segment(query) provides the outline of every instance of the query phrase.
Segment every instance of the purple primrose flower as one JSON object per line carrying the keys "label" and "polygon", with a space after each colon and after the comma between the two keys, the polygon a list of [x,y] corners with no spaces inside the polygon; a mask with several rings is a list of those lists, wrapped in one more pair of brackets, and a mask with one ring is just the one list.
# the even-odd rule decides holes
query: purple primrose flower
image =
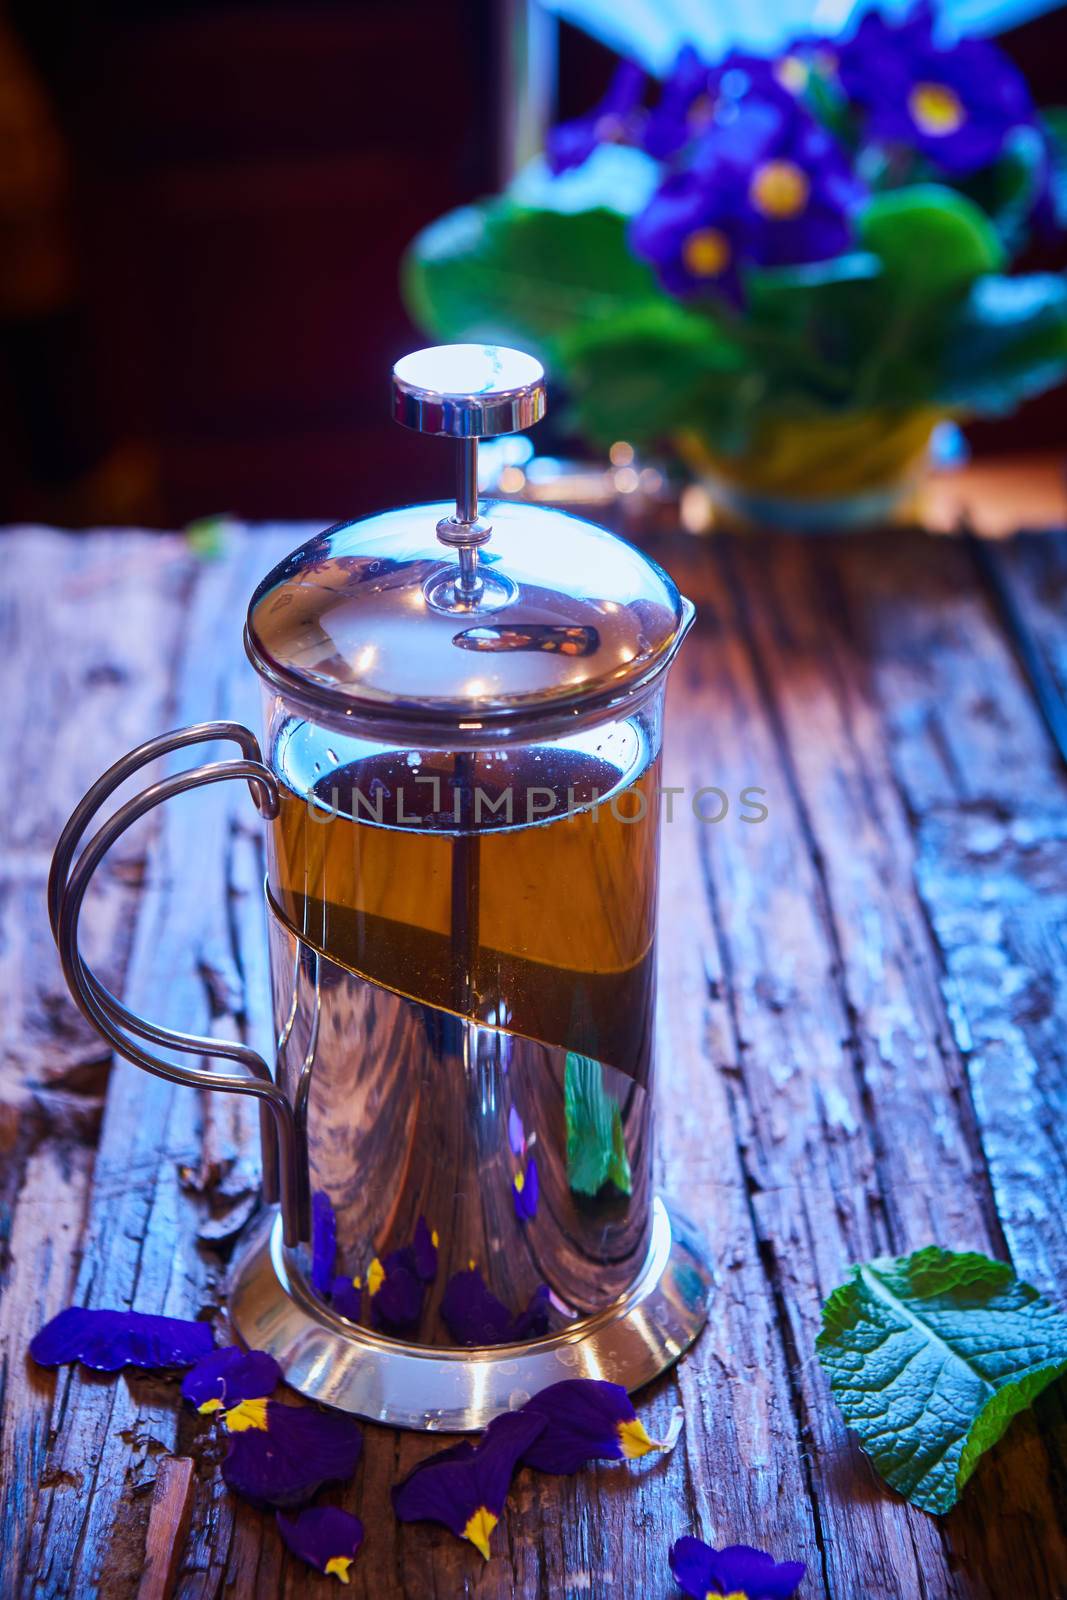
{"label": "purple primrose flower", "polygon": [[225,1481],[234,1491],[255,1502],[285,1507],[304,1503],[323,1482],[347,1479],[353,1474],[362,1448],[362,1433],[353,1419],[346,1415],[259,1397],[246,1399],[220,1414],[229,1442],[221,1470]]}
{"label": "purple primrose flower", "polygon": [[964,39],[948,47],[934,43],[932,11],[922,5],[897,25],[873,11],[863,17],[853,37],[839,46],[838,75],[843,92],[867,113],[866,135],[876,142],[916,148],[933,164],[948,174],[963,176],[988,165],[998,157],[1014,129],[1035,124],[1034,106],[1023,76],[1001,51],[984,40]]}
{"label": "purple primrose flower", "polygon": [[336,1275],[330,1288],[329,1295],[333,1308],[341,1315],[354,1322],[360,1321],[362,1312],[362,1280],[358,1277],[350,1279],[342,1275]]}
{"label": "purple primrose flower", "polygon": [[516,1217],[520,1222],[532,1220],[536,1216],[539,1196],[539,1187],[538,1170],[536,1160],[531,1156],[527,1161],[525,1172],[521,1170],[513,1178],[513,1197]]}
{"label": "purple primrose flower", "polygon": [[276,1360],[266,1352],[246,1350],[238,1346],[229,1346],[214,1350],[199,1361],[183,1380],[181,1390],[183,1398],[196,1406],[201,1413],[207,1414],[233,1406],[242,1400],[269,1397],[282,1380],[282,1371]]}
{"label": "purple primrose flower", "polygon": [[466,1270],[456,1273],[448,1281],[441,1301],[441,1314],[457,1344],[469,1346],[510,1343],[543,1333],[548,1329],[549,1291],[547,1284],[539,1286],[525,1309],[515,1316],[489,1291],[478,1268],[473,1265]]}
{"label": "purple primrose flower", "polygon": [[740,102],[730,120],[713,124],[693,148],[688,168],[669,175],[643,212],[631,223],[630,242],[634,252],[652,262],[665,289],[677,295],[715,294],[738,303],[743,297],[741,269],[746,265],[779,266],[829,259],[847,248],[852,238],[852,213],[863,192],[837,142],[803,108],[779,98],[751,97]]}
{"label": "purple primrose flower", "polygon": [[395,1512],[401,1522],[427,1520],[442,1523],[457,1535],[470,1541],[487,1561],[490,1556],[489,1539],[500,1517],[516,1466],[545,1425],[544,1417],[524,1411],[506,1413],[491,1422],[477,1445],[465,1441],[430,1458],[391,1491]]}
{"label": "purple primrose flower", "polygon": [[521,1411],[543,1417],[545,1428],[523,1454],[522,1463],[542,1471],[559,1474],[574,1473],[592,1458],[635,1459],[668,1446],[650,1438],[624,1387],[611,1382],[589,1379],[563,1380],[539,1392],[523,1405]]}
{"label": "purple primrose flower", "polygon": [[276,1521],[282,1539],[291,1552],[323,1574],[337,1577],[343,1583],[349,1583],[351,1565],[363,1542],[365,1530],[360,1519],[336,1507],[307,1508],[291,1518],[277,1511]]}
{"label": "purple primrose flower", "polygon": [[78,1362],[96,1370],[114,1372],[126,1366],[165,1368],[191,1366],[212,1351],[213,1337],[210,1324],[133,1312],[70,1307],[51,1319],[31,1340],[30,1353],[34,1360],[45,1367]]}
{"label": "purple primrose flower", "polygon": [[708,1600],[717,1595],[729,1596],[733,1600],[790,1600],[805,1575],[805,1564],[798,1562],[775,1563],[771,1555],[746,1545],[736,1545],[717,1550],[694,1537],[682,1537],[671,1548],[669,1558],[672,1572],[679,1586],[695,1600]]}
{"label": "purple primrose flower", "polygon": [[558,174],[583,165],[599,144],[623,142],[633,137],[640,119],[640,103],[644,88],[644,73],[634,64],[624,60],[616,70],[605,96],[590,112],[575,120],[559,125],[550,131],[546,143],[546,156],[551,172]]}
{"label": "purple primrose flower", "polygon": [[325,1297],[329,1294],[333,1282],[336,1251],[336,1218],[333,1206],[327,1194],[319,1190],[312,1197],[312,1245],[311,1282],[316,1292]]}

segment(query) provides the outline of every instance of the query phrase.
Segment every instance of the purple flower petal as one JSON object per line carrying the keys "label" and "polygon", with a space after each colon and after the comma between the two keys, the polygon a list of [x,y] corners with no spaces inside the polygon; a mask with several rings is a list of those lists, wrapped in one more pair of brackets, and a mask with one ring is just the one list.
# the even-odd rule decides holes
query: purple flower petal
{"label": "purple flower petal", "polygon": [[324,1192],[318,1191],[312,1196],[312,1248],[311,1281],[314,1288],[322,1296],[327,1296],[332,1284],[336,1251],[336,1218],[330,1198]]}
{"label": "purple flower petal", "polygon": [[714,1593],[712,1585],[716,1582],[713,1561],[716,1552],[702,1541],[690,1536],[685,1536],[676,1541],[670,1548],[669,1561],[676,1583],[695,1600],[705,1600],[708,1595]]}
{"label": "purple flower petal", "polygon": [[395,1511],[400,1521],[430,1520],[441,1523],[457,1535],[470,1540],[488,1561],[490,1535],[498,1522],[516,1465],[545,1425],[544,1418],[522,1411],[506,1413],[492,1421],[477,1446],[464,1442],[429,1459],[391,1492]]}
{"label": "purple flower petal", "polygon": [[282,1379],[282,1371],[276,1360],[266,1352],[245,1350],[237,1345],[214,1350],[200,1361],[184,1378],[181,1388],[182,1397],[196,1406],[204,1414],[234,1405],[243,1400],[270,1396]]}
{"label": "purple flower petal", "polygon": [[230,1441],[221,1471],[228,1486],[254,1502],[285,1507],[305,1502],[323,1482],[349,1478],[354,1471],[362,1448],[362,1434],[354,1419],[343,1414],[261,1398],[245,1400],[220,1415]]}
{"label": "purple flower petal", "polygon": [[116,1371],[125,1366],[164,1368],[190,1366],[213,1350],[213,1334],[209,1323],[132,1312],[71,1307],[55,1316],[32,1338],[29,1354],[41,1365],[52,1366],[78,1361],[99,1371]]}
{"label": "purple flower petal", "polygon": [[717,1550],[695,1538],[686,1537],[679,1540],[670,1548],[671,1569],[680,1587],[697,1600],[706,1600],[707,1595],[744,1595],[747,1600],[790,1600],[805,1575],[806,1565],[800,1562],[775,1563],[771,1555],[747,1545],[736,1545]]}
{"label": "purple flower petal", "polygon": [[324,1574],[335,1576],[343,1583],[349,1583],[349,1569],[363,1542],[365,1529],[359,1518],[335,1507],[315,1507],[299,1512],[293,1519],[276,1512],[276,1522],[283,1541],[292,1553]]}
{"label": "purple flower petal", "polygon": [[509,1111],[508,1120],[508,1131],[509,1143],[512,1153],[517,1156],[521,1156],[524,1152],[525,1146],[525,1134],[522,1121],[516,1108],[512,1106]]}
{"label": "purple flower petal", "polygon": [[515,1316],[489,1291],[478,1268],[473,1267],[453,1275],[446,1286],[441,1305],[441,1315],[457,1343],[465,1346],[492,1345],[514,1342],[546,1330],[548,1323],[548,1285],[539,1286],[526,1309]]}
{"label": "purple flower petal", "polygon": [[527,1162],[525,1173],[518,1174],[513,1181],[513,1193],[515,1212],[519,1221],[528,1221],[533,1219],[537,1212],[539,1193],[538,1169],[535,1158],[530,1157]]}
{"label": "purple flower petal", "polygon": [[383,1263],[373,1263],[367,1276],[372,1318],[374,1325],[388,1332],[400,1333],[409,1331],[417,1325],[421,1317],[424,1297],[424,1285],[415,1272],[415,1252],[412,1247],[390,1253]]}
{"label": "purple flower petal", "polygon": [[547,135],[545,152],[550,169],[556,174],[582,165],[591,156],[598,145],[605,142],[623,142],[635,132],[638,110],[644,87],[644,72],[633,63],[624,60],[618,67],[603,99],[586,115],[551,129]]}
{"label": "purple flower petal", "polygon": [[564,1380],[539,1392],[524,1404],[521,1411],[542,1416],[546,1427],[523,1457],[523,1464],[551,1473],[573,1473],[593,1458],[634,1459],[664,1447],[649,1437],[624,1387],[607,1381],[588,1379]]}
{"label": "purple flower petal", "polygon": [[330,1298],[334,1309],[341,1315],[354,1322],[358,1322],[361,1318],[362,1298],[362,1287],[359,1281],[338,1275],[333,1280],[330,1290]]}

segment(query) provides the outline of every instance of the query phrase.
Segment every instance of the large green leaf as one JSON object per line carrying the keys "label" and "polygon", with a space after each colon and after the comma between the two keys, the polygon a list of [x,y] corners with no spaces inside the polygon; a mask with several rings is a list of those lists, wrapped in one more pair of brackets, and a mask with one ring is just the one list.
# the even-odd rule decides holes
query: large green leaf
{"label": "large green leaf", "polygon": [[449,213],[423,231],[411,246],[403,266],[403,289],[413,318],[435,336],[447,340],[501,341],[526,347],[551,358],[560,335],[582,325],[603,323],[642,301],[663,299],[649,267],[626,249],[624,216],[605,208],[574,213],[522,207],[505,197]]}
{"label": "large green leaf", "polygon": [[644,152],[629,146],[607,143],[599,146],[582,166],[558,175],[552,173],[543,157],[534,158],[512,181],[507,190],[508,197],[514,204],[527,208],[568,214],[604,208],[629,219],[644,209],[661,180],[660,165]]}
{"label": "large green leaf", "polygon": [[845,1418],[883,1477],[904,1496],[928,1512],[943,1513],[951,1508],[983,1453],[999,1440],[1014,1417],[1067,1368],[1067,1318],[1002,1264],[975,1253],[954,1254],[931,1246],[903,1259],[881,1259],[853,1269],[852,1278],[830,1296],[824,1307],[817,1352]]}
{"label": "large green leaf", "polygon": [[978,281],[948,324],[936,398],[955,408],[994,414],[1010,411],[1024,399],[1055,384],[1067,374],[1067,279],[1061,274],[1034,274],[1013,279],[994,275]]}
{"label": "large green leaf", "polygon": [[749,360],[743,347],[733,341],[713,316],[665,298],[634,307],[609,321],[578,326],[559,341],[560,366],[566,373],[577,425],[590,440],[605,445],[621,438],[643,445],[667,438],[679,428],[711,425],[718,431],[755,374],[745,371]]}
{"label": "large green leaf", "polygon": [[567,1170],[569,1187],[576,1193],[594,1197],[609,1180],[624,1195],[632,1192],[632,1175],[625,1144],[619,1105],[604,1086],[602,1064],[591,1058],[569,1051],[565,1067],[565,1113],[567,1137]]}
{"label": "large green leaf", "polygon": [[881,260],[887,285],[897,300],[912,305],[943,301],[961,293],[981,274],[1000,270],[1004,264],[1004,249],[994,227],[980,207],[952,189],[937,184],[920,184],[872,196],[859,215],[858,230],[861,246]]}

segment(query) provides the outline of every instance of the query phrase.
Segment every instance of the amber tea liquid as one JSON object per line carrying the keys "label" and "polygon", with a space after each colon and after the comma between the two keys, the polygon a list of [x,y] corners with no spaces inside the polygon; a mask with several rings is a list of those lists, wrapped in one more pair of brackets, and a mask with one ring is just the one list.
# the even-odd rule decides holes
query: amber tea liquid
{"label": "amber tea liquid", "polygon": [[272,763],[285,785],[270,840],[270,888],[278,910],[298,936],[359,976],[438,1010],[593,1058],[643,1083],[651,1054],[657,866],[659,758],[638,718],[544,745],[457,754],[400,750],[329,734],[293,718],[276,735]]}

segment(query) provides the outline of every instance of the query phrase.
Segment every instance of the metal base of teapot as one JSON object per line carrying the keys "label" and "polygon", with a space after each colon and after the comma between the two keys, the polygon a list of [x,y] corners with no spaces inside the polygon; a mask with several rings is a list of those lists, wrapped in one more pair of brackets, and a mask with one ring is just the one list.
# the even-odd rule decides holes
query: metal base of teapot
{"label": "metal base of teapot", "polygon": [[653,1203],[651,1244],[645,1267],[631,1288],[614,1303],[560,1331],[519,1344],[471,1348],[432,1347],[404,1342],[346,1320],[313,1298],[287,1266],[279,1216],[269,1212],[240,1253],[232,1269],[229,1287],[230,1322],[247,1346],[271,1353],[281,1366],[287,1383],[309,1398],[389,1426],[427,1431],[458,1432],[481,1430],[491,1419],[556,1381],[576,1377],[609,1379],[635,1391],[674,1363],[695,1340],[707,1319],[712,1273],[701,1241],[691,1225],[657,1196]]}

